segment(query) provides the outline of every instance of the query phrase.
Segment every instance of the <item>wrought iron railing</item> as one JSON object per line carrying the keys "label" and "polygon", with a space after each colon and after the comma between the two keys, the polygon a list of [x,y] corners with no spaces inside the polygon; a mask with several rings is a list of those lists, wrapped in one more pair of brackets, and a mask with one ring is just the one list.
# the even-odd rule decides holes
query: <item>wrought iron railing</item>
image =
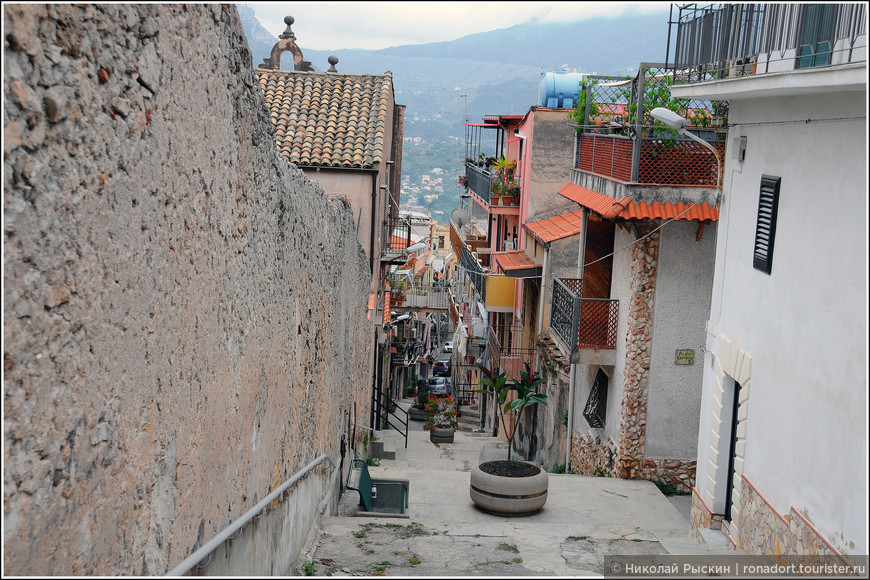
{"label": "wrought iron railing", "polygon": [[[532,348],[521,346],[520,339],[523,326],[498,327],[493,325],[490,330],[487,346],[488,353],[487,368],[493,371],[497,369],[504,372],[508,379],[520,379],[520,371],[524,370],[526,364],[531,365],[536,351]],[[506,330],[507,336],[505,342],[499,337]]]}
{"label": "wrought iron railing", "polygon": [[392,254],[404,252],[411,244],[411,226],[410,222],[407,218],[399,217],[389,217],[384,221],[385,235],[384,252],[387,254]]}
{"label": "wrought iron railing", "polygon": [[607,396],[609,380],[606,374],[599,368],[583,412],[583,415],[590,427],[595,428],[601,428],[605,427],[606,419],[606,412]]}
{"label": "wrought iron railing", "polygon": [[866,27],[866,5],[862,3],[820,4],[688,4],[678,5],[679,10],[673,50],[673,77],[676,82],[697,82],[746,75],[832,65],[866,60]]}
{"label": "wrought iron railing", "polygon": [[577,330],[577,323],[579,319],[579,293],[575,294],[568,286],[565,279],[556,278],[552,294],[550,325],[551,330],[558,336],[566,347],[573,349],[574,340]]}
{"label": "wrought iron railing", "polygon": [[582,298],[582,279],[561,279],[557,278],[554,285],[551,311],[550,328],[570,351],[577,349],[596,349],[611,350],[616,348],[616,339],[618,319],[618,299]]}

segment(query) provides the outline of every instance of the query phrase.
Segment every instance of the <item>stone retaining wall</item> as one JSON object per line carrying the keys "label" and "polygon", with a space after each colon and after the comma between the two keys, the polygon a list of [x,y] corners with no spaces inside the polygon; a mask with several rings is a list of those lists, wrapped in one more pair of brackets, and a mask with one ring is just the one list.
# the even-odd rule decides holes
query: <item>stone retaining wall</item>
{"label": "stone retaining wall", "polygon": [[[329,453],[338,465],[340,440],[353,410],[360,419],[368,417],[374,335],[367,314],[370,273],[348,207],[326,199],[321,188],[276,154],[269,121],[253,78],[250,53],[233,5],[4,4],[4,572],[13,575],[160,575],[170,569],[320,454]],[[300,511],[316,507],[300,501]]]}

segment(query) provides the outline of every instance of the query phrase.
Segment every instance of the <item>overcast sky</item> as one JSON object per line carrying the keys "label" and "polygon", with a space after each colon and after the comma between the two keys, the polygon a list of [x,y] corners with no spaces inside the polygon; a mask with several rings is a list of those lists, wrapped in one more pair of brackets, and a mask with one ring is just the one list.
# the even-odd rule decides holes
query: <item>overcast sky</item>
{"label": "overcast sky", "polygon": [[253,2],[240,4],[251,7],[262,25],[276,37],[286,29],[282,18],[288,15],[295,17],[293,28],[299,46],[316,50],[332,50],[354,48],[379,49],[402,45],[454,40],[470,34],[505,28],[535,19],[541,22],[574,22],[594,17],[616,17],[622,14],[659,12],[667,14],[671,3],[651,2],[480,2]]}

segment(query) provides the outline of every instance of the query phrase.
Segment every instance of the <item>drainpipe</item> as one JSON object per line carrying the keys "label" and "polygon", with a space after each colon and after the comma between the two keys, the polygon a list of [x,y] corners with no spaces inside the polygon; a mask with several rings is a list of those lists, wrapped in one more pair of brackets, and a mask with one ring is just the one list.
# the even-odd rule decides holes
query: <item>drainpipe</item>
{"label": "drainpipe", "polygon": [[375,228],[378,224],[377,213],[377,195],[379,190],[378,183],[378,173],[374,173],[372,176],[371,212],[370,235],[370,259],[370,272],[374,273]]}
{"label": "drainpipe", "polygon": [[546,293],[546,283],[548,274],[549,262],[549,245],[544,245],[544,253],[542,269],[541,288],[541,292],[539,297],[538,314],[537,327],[536,331],[539,336],[543,330],[543,322],[544,304]]}
{"label": "drainpipe", "polygon": [[[576,392],[575,386],[576,370],[577,364],[572,361],[569,380],[568,431],[566,445],[566,458],[565,463],[566,469],[566,473],[570,473],[570,458],[573,434],[573,420]],[[577,277],[582,281],[584,274],[585,251],[588,221],[588,209],[584,207],[582,210],[581,225],[581,232],[578,253],[578,264]],[[581,284],[581,296],[582,294],[582,282]]]}

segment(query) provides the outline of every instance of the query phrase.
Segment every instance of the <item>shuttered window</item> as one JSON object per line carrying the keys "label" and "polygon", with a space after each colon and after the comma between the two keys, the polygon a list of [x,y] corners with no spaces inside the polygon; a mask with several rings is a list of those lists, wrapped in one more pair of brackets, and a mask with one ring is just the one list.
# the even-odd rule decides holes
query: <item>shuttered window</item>
{"label": "shuttered window", "polygon": [[754,250],[753,267],[767,274],[771,274],[777,215],[777,211],[781,178],[763,175],[761,181],[755,239]]}

